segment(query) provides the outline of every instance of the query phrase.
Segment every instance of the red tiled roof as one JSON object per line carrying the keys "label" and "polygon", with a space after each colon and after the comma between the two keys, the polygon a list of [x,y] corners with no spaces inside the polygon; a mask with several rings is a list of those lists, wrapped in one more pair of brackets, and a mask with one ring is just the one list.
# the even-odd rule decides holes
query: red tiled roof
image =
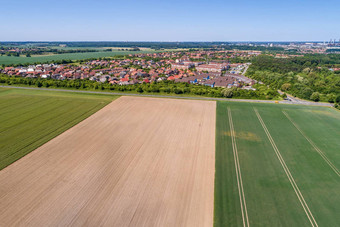
{"label": "red tiled roof", "polygon": [[120,80],[121,82],[128,81],[129,81],[129,78],[121,78]]}

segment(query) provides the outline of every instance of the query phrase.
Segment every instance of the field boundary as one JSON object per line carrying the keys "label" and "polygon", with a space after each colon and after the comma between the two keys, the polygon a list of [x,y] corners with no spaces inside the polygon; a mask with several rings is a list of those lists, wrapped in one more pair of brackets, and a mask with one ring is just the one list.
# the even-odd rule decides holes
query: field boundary
{"label": "field boundary", "polygon": [[312,226],[314,227],[314,226],[318,227],[318,225],[303,196],[294,179],[290,172],[290,171],[284,160],[271,135],[257,109],[255,107],[254,110],[255,114],[256,112],[257,117],[263,128],[275,152],[277,157],[279,160],[291,184],[299,200],[299,201],[303,208]]}
{"label": "field boundary", "polygon": [[246,201],[244,193],[242,178],[240,166],[239,161],[237,146],[236,142],[234,129],[231,111],[230,107],[228,107],[228,113],[230,129],[230,133],[232,141],[233,152],[234,156],[235,167],[237,180],[239,194],[241,209],[243,224],[244,227],[247,226],[249,227],[249,222],[247,209],[246,205]]}
{"label": "field boundary", "polygon": [[324,160],[332,169],[338,176],[339,178],[340,176],[340,172],[336,167],[327,157],[314,143],[300,128],[291,118],[285,111],[282,111],[283,113],[295,127],[304,137],[311,145]]}
{"label": "field boundary", "polygon": [[328,103],[318,103],[314,102],[298,103],[293,103],[285,100],[281,101],[277,100],[276,101],[270,100],[248,99],[244,99],[222,98],[207,97],[199,96],[186,96],[170,95],[148,94],[131,93],[119,92],[110,92],[100,91],[82,90],[68,89],[50,88],[27,87],[13,86],[0,84],[0,88],[24,89],[31,90],[38,90],[53,91],[72,92],[77,93],[100,94],[109,95],[130,96],[145,97],[164,98],[181,99],[200,100],[217,101],[234,102],[257,103],[277,104],[275,103],[277,102],[280,104],[294,105],[311,106],[315,106],[332,107],[332,105]]}

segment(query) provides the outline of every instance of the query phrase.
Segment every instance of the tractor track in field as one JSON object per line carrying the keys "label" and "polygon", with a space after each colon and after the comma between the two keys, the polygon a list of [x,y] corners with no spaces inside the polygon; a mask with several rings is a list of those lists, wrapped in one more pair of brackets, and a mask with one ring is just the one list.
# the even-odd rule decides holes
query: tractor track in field
{"label": "tractor track in field", "polygon": [[340,176],[340,172],[336,167],[327,157],[316,145],[300,128],[285,111],[282,111],[283,113],[288,119],[295,127],[304,137],[311,145],[324,160],[331,168],[337,175],[339,178]]}
{"label": "tractor track in field", "polygon": [[230,133],[232,141],[233,152],[235,165],[236,174],[238,187],[239,196],[240,200],[240,204],[242,216],[243,226],[245,227],[249,227],[249,222],[247,209],[245,195],[244,196],[244,191],[242,177],[239,160],[237,147],[233,122],[232,117],[231,110],[229,106],[228,108],[228,113],[230,129]]}
{"label": "tractor track in field", "polygon": [[254,112],[256,113],[257,117],[263,128],[275,152],[277,157],[279,160],[291,184],[298,198],[300,203],[304,210],[310,222],[313,227],[318,227],[318,225],[303,196],[294,179],[280,152],[275,143],[261,116],[256,108],[254,108]]}

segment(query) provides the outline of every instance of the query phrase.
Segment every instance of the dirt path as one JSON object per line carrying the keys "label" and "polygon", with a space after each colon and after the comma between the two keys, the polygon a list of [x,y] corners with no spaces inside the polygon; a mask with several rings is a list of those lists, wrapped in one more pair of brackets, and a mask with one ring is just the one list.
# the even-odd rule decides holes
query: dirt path
{"label": "dirt path", "polygon": [[215,116],[216,106],[215,102],[149,98],[121,97],[84,121],[44,145],[0,172],[0,226],[212,226],[213,220],[215,145]]}

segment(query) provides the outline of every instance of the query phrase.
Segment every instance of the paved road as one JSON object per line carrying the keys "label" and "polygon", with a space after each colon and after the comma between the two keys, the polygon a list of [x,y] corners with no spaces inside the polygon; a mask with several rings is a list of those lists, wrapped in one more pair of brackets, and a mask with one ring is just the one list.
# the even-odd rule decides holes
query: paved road
{"label": "paved road", "polygon": [[242,74],[243,75],[245,75],[248,69],[251,64],[247,64],[245,67],[245,69]]}
{"label": "paved road", "polygon": [[101,92],[91,91],[75,90],[59,89],[45,88],[29,87],[7,86],[0,86],[0,87],[5,88],[14,88],[18,89],[35,90],[57,91],[69,92],[78,93],[102,94],[111,95],[132,96],[150,97],[167,98],[187,99],[200,100],[215,100],[239,102],[245,102],[266,103],[271,103],[292,104],[302,105],[323,106],[332,106],[331,104],[327,103],[312,102],[306,101],[290,101],[286,100],[282,101],[264,100],[242,99],[233,99],[221,98],[199,97],[175,96],[165,95],[158,95],[136,94],[125,93],[113,92]]}
{"label": "paved road", "polygon": [[[311,105],[315,104],[313,105],[326,106],[331,106],[333,105],[329,103],[317,102],[313,102],[300,99],[292,96],[293,95],[286,94],[288,100],[284,100],[291,103],[292,104],[310,105]],[[278,90],[279,94],[281,94],[282,96],[283,92],[279,90]]]}

